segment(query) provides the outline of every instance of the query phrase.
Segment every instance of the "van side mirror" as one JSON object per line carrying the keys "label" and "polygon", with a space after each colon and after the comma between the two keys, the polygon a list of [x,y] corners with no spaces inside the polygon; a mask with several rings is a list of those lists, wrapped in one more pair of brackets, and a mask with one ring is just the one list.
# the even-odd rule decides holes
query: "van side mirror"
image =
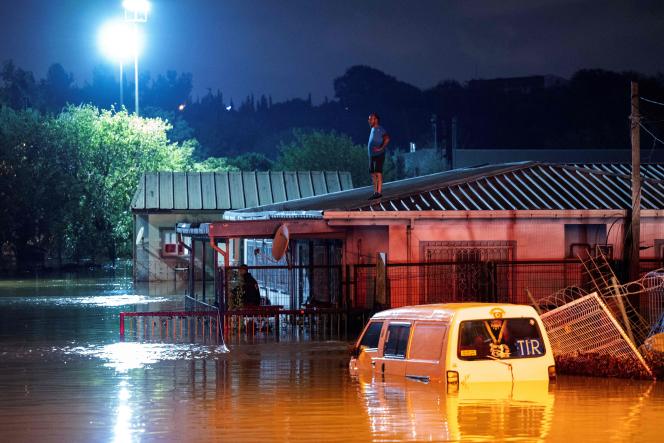
{"label": "van side mirror", "polygon": [[358,358],[362,350],[362,346],[358,346],[360,345],[351,347],[350,352],[351,357],[354,358]]}

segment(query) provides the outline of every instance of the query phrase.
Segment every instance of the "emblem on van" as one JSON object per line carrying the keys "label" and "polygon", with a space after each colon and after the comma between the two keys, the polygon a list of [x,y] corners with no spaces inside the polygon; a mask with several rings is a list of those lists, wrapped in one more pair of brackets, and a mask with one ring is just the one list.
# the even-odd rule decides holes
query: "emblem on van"
{"label": "emblem on van", "polygon": [[491,309],[490,313],[494,318],[499,319],[503,318],[505,312],[503,309],[499,308],[494,308],[492,309]]}

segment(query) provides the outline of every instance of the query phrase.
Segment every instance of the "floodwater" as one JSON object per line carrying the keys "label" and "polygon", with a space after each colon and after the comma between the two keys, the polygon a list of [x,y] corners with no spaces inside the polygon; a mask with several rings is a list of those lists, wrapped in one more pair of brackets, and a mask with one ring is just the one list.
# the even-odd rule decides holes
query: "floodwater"
{"label": "floodwater", "polygon": [[664,417],[664,385],[653,382],[561,376],[556,385],[504,385],[464,388],[451,395],[439,386],[399,380],[376,381],[350,378],[347,373],[347,341],[314,340],[310,341],[287,340],[228,343],[228,350],[216,344],[120,342],[118,334],[119,311],[175,309],[183,303],[176,287],[134,288],[128,278],[19,280],[0,280],[0,435],[3,441],[250,441],[577,441],[662,441],[661,428]]}

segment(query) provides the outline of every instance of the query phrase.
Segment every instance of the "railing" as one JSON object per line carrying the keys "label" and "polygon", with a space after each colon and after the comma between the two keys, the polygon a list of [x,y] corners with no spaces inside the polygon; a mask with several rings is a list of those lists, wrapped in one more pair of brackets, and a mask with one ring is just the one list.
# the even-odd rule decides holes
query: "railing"
{"label": "railing", "polygon": [[[249,271],[258,283],[263,304],[280,305],[288,309],[298,309],[316,306],[321,307],[339,307],[343,305],[343,269],[341,265],[296,265],[292,266],[249,266]],[[238,274],[238,267],[227,267],[218,269],[216,296],[220,306],[232,308],[231,300],[234,292],[240,284],[240,278]]]}
{"label": "railing", "polygon": [[219,310],[212,311],[168,311],[146,312],[120,312],[120,336],[122,340],[128,335],[133,338],[145,340],[171,340],[175,341],[182,340],[218,340],[221,336],[221,324]]}

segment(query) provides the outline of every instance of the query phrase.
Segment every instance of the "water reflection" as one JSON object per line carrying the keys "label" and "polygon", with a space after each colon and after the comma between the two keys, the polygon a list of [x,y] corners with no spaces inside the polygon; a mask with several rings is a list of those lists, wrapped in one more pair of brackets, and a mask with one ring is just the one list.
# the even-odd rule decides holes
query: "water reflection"
{"label": "water reflection", "polygon": [[149,297],[141,295],[129,294],[123,294],[121,295],[87,296],[71,297],[31,297],[27,300],[23,297],[6,297],[3,304],[8,305],[28,305],[32,304],[41,305],[58,306],[77,305],[81,307],[86,305],[102,307],[115,307],[141,305],[166,302],[171,299],[163,297]]}
{"label": "water reflection", "polygon": [[101,359],[105,362],[103,366],[112,368],[121,373],[127,372],[128,370],[141,368],[162,361],[172,360],[215,359],[221,354],[229,352],[225,345],[206,346],[195,344],[170,344],[148,343],[133,343],[119,342],[101,346],[91,345],[87,347],[63,347],[63,352],[68,355],[74,354]]}
{"label": "water reflection", "polygon": [[230,352],[220,346],[197,343],[119,342],[118,313],[122,310],[172,309],[181,305],[181,295],[170,295],[167,290],[126,288],[119,292],[114,283],[105,280],[102,285],[74,284],[67,287],[48,285],[36,292],[29,284],[0,288],[0,423],[3,441],[135,441],[148,440],[191,441],[501,441],[661,441],[660,425],[664,412],[664,384],[626,380],[561,377],[555,386],[523,384],[461,386],[458,393],[448,394],[442,385],[390,379],[353,379],[347,375],[347,342],[294,340],[275,343],[266,339],[229,343]]}
{"label": "water reflection", "polygon": [[114,430],[114,442],[125,442],[132,441],[132,409],[128,402],[131,397],[130,391],[127,388],[127,381],[122,381],[119,386],[118,393],[118,400],[116,420]]}
{"label": "water reflection", "polygon": [[547,383],[487,383],[479,385],[462,385],[457,392],[448,393],[444,384],[427,384],[415,381],[394,379],[383,381],[360,378],[359,383],[374,437],[380,441],[394,440],[431,441],[467,440],[482,441],[509,439],[515,441],[542,441],[548,436],[551,425],[554,402],[554,396]]}

